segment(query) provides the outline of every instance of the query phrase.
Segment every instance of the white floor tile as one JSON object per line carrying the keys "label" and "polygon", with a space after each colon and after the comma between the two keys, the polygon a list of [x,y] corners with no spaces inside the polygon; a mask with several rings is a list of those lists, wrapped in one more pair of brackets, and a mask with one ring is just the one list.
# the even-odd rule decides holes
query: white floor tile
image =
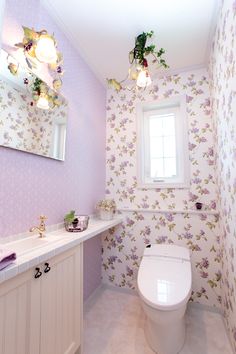
{"label": "white floor tile", "polygon": [[[147,344],[144,333],[144,328],[145,318],[138,297],[134,295],[106,288],[102,288],[97,292],[96,296],[87,303],[85,307],[84,320],[84,354],[154,354]],[[222,318],[219,314],[194,308],[190,308],[187,312],[186,318],[187,330],[186,341],[184,347],[179,354],[232,354],[229,342],[225,330]]]}

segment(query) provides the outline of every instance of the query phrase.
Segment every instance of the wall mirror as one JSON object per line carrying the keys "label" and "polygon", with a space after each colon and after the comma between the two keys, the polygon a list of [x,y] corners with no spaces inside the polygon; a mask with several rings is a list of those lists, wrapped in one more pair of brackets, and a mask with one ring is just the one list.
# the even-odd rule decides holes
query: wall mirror
{"label": "wall mirror", "polygon": [[53,97],[53,104],[49,104],[42,100],[41,105],[33,100],[33,88],[42,80],[26,68],[22,66],[11,56],[5,51],[1,49],[0,58],[0,145],[6,147],[15,149],[55,159],[64,161],[65,157],[65,147],[68,106],[67,102],[64,97],[53,90],[45,83],[42,84],[48,89],[49,97]]}

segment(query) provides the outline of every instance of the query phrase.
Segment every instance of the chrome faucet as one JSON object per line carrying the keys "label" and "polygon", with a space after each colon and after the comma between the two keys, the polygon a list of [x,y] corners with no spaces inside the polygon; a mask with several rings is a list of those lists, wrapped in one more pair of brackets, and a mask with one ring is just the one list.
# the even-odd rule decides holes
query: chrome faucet
{"label": "chrome faucet", "polygon": [[29,229],[30,232],[34,232],[36,229],[39,233],[39,237],[41,238],[45,237],[44,232],[46,231],[45,220],[47,219],[46,216],[42,215],[38,218],[40,219],[40,223],[38,227],[35,226]]}

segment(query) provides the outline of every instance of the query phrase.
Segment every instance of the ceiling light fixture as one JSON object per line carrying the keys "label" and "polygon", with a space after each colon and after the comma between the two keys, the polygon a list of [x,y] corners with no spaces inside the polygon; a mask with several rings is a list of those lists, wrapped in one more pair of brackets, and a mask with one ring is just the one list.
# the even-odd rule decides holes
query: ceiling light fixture
{"label": "ceiling light fixture", "polygon": [[161,67],[169,68],[162,56],[166,52],[162,47],[160,50],[156,50],[156,46],[153,44],[146,46],[147,40],[153,36],[154,32],[150,31],[151,32],[144,32],[137,36],[135,40],[135,46],[129,53],[129,57],[130,67],[128,71],[128,74],[123,81],[118,81],[115,79],[107,79],[108,84],[114,88],[118,92],[123,89],[131,89],[125,83],[129,84],[129,81],[136,81],[136,86],[139,88],[145,88],[149,86],[152,82],[149,71],[148,66],[149,66],[147,58],[150,55],[152,55],[152,63],[158,65],[157,69]]}

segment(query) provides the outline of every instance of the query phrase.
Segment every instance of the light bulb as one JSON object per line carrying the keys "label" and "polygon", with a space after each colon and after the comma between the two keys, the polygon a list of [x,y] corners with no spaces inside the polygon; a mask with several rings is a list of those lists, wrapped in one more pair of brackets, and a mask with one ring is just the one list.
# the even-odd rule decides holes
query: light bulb
{"label": "light bulb", "polygon": [[36,104],[37,107],[41,109],[49,109],[49,104],[48,100],[45,96],[41,95],[40,96]]}
{"label": "light bulb", "polygon": [[151,78],[150,77],[149,73],[147,69],[142,69],[144,70],[141,70],[139,74],[136,82],[137,86],[141,87],[142,88],[149,86],[152,82]]}
{"label": "light bulb", "polygon": [[49,63],[55,63],[57,60],[57,54],[55,46],[53,39],[46,35],[41,35],[41,36],[38,41],[35,50],[35,54],[37,58],[40,62]]}

